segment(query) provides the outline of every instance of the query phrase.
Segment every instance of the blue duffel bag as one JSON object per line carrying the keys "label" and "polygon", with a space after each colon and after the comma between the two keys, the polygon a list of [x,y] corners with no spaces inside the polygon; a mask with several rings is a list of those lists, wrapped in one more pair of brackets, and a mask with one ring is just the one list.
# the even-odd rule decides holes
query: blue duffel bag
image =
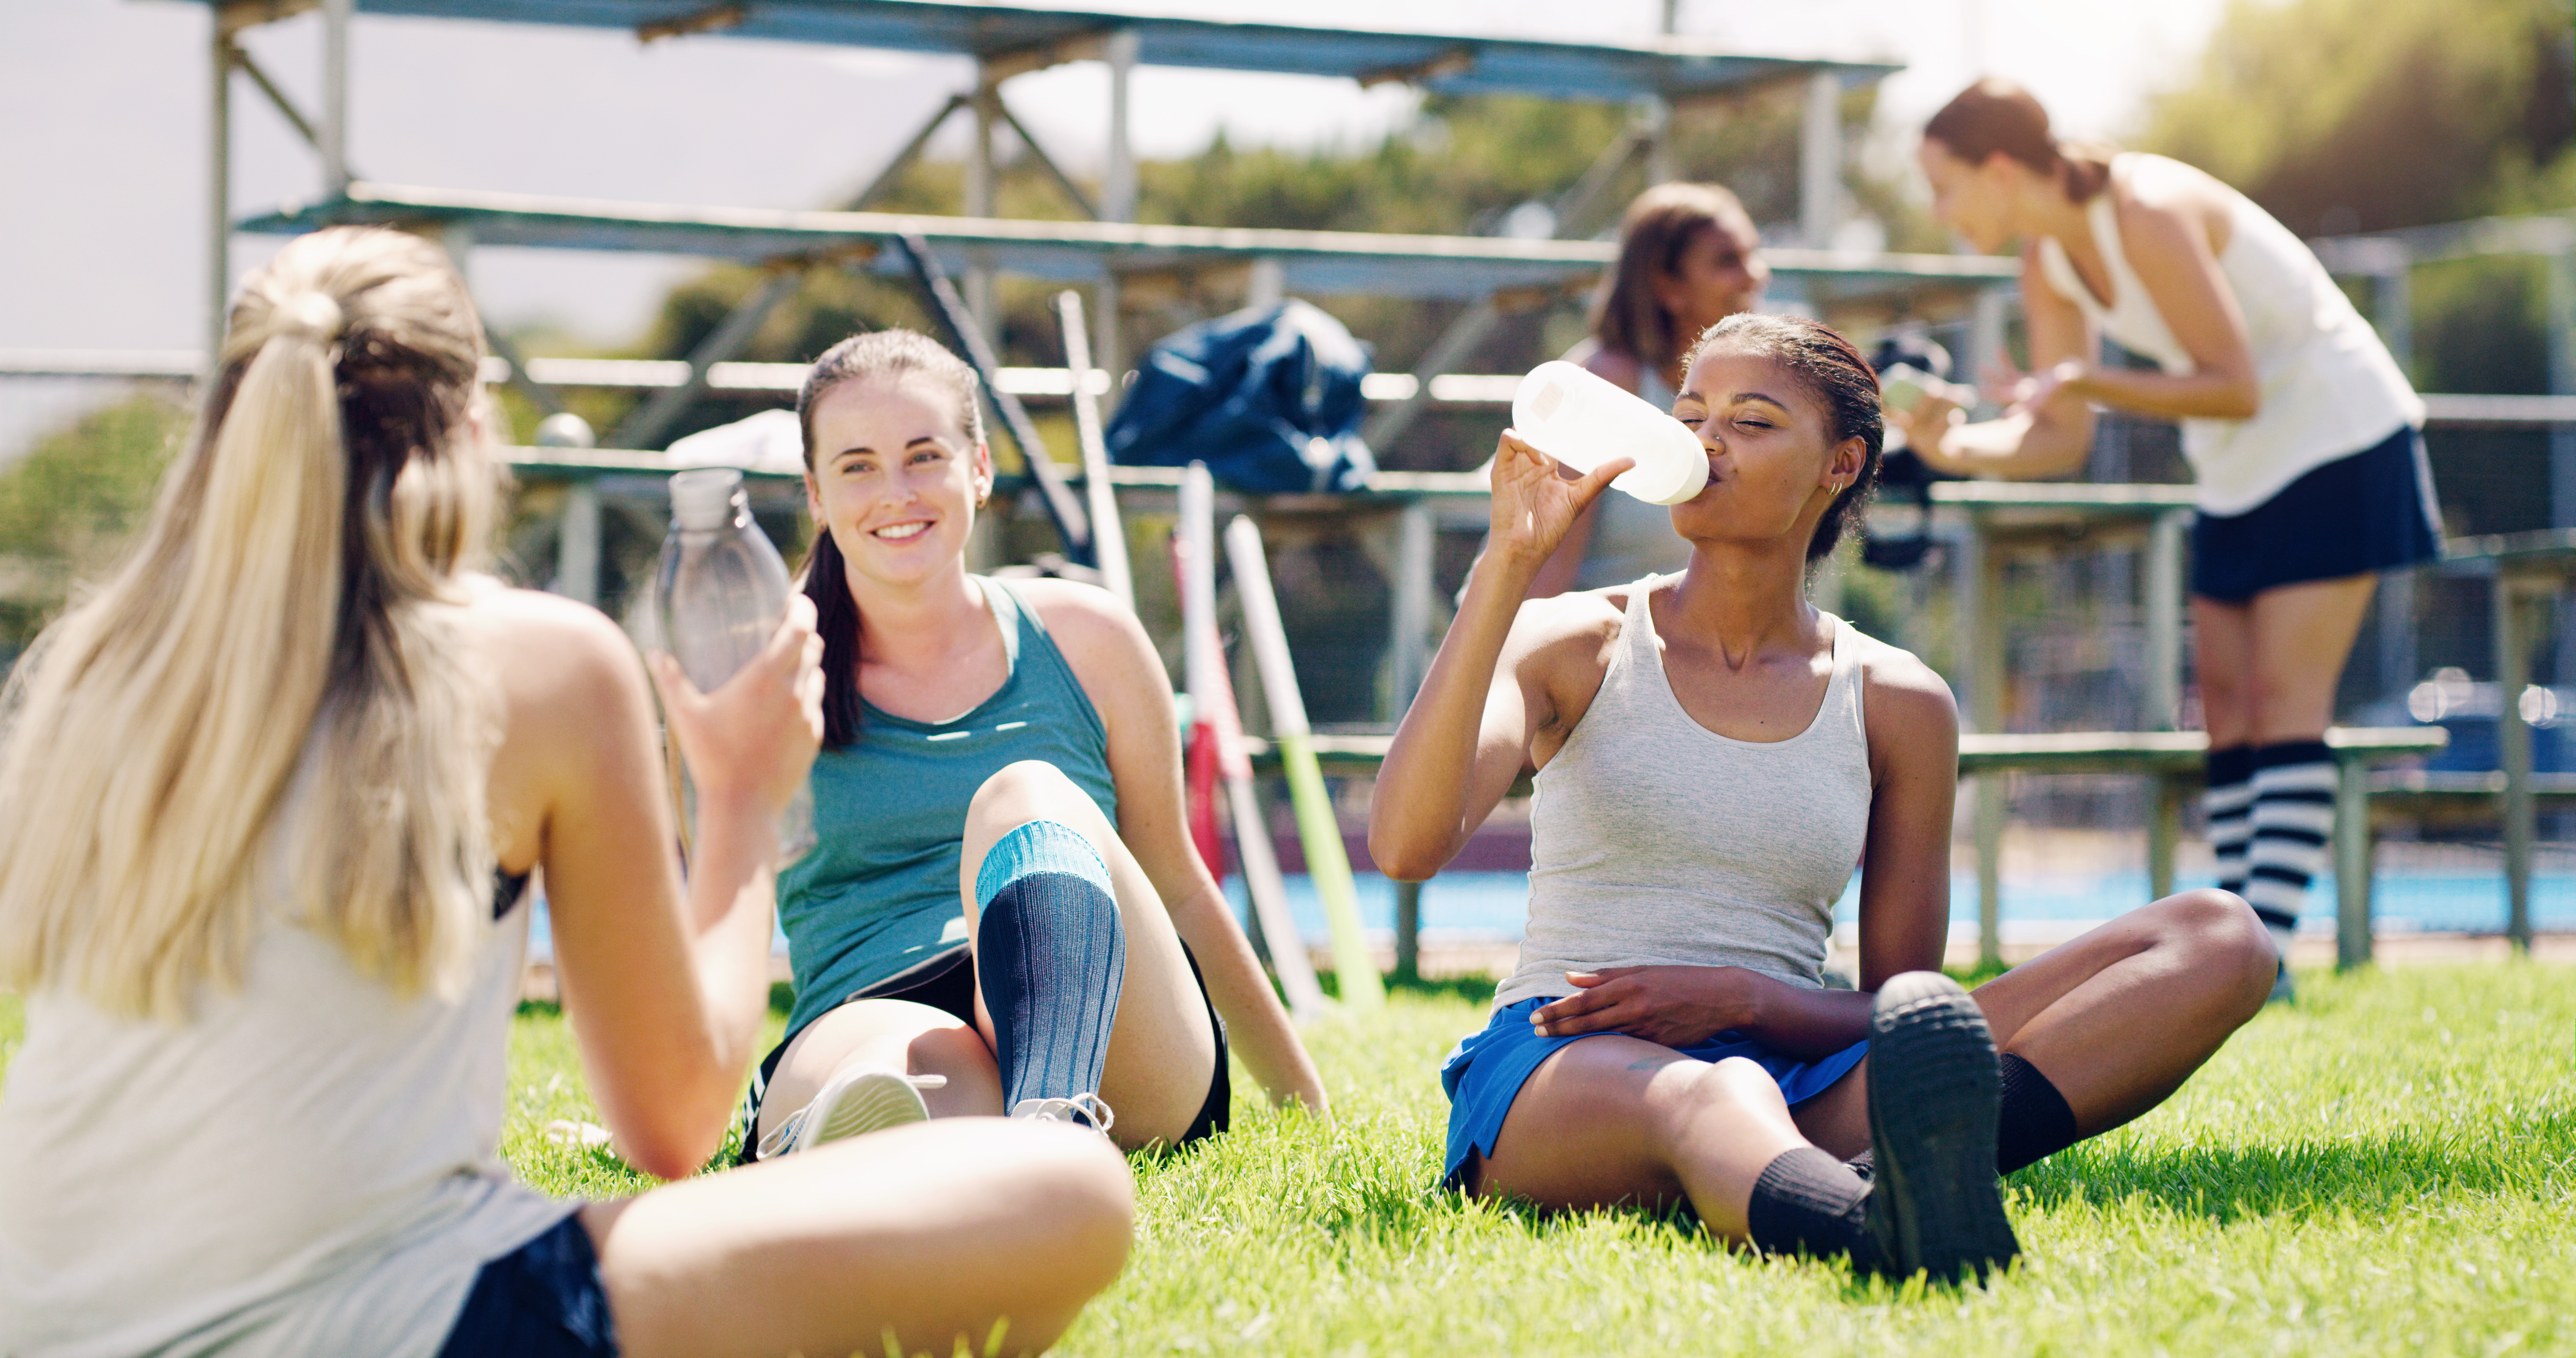
{"label": "blue duffel bag", "polygon": [[1299,493],[1357,490],[1376,465],[1357,432],[1364,412],[1361,382],[1370,370],[1370,352],[1327,312],[1293,298],[1274,305],[1247,309],[1184,328],[1152,346],[1105,435],[1110,458],[1121,465],[1174,466],[1203,461],[1219,483],[1246,493]]}

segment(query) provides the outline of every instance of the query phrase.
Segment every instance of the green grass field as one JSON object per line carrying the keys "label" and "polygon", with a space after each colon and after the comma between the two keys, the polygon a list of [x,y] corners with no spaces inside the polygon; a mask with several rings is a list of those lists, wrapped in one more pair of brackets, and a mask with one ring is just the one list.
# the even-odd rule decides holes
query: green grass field
{"label": "green grass field", "polygon": [[[1451,1041],[1481,1020],[1481,1004],[1455,993],[1399,992],[1381,1019],[1333,1024],[1309,1035],[1338,1111],[1330,1125],[1237,1101],[1233,1132],[1178,1156],[1137,1160],[1140,1234],[1127,1272],[1067,1336],[1065,1354],[1223,1353],[1315,1355],[1701,1353],[2402,1353],[2410,1355],[2576,1352],[2576,970],[2523,965],[2304,976],[2299,1007],[2267,1011],[2163,1110],[2018,1176],[2008,1190],[2025,1259],[1990,1289],[1958,1292],[1855,1281],[1840,1265],[1734,1254],[1667,1220],[1624,1211],[1549,1218],[1440,1193],[1433,1185],[1447,1112],[1433,1072]],[[517,1024],[507,1155],[550,1192],[602,1195],[643,1186],[613,1161],[549,1147],[539,1133],[549,1118],[590,1115],[568,1030],[552,1009],[530,1005]],[[0,1063],[15,1042],[16,1008],[0,996]]]}

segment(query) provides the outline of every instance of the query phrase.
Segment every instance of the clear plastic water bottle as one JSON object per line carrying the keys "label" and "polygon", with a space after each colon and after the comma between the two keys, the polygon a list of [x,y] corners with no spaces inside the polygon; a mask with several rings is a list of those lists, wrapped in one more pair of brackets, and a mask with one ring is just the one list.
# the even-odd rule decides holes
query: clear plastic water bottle
{"label": "clear plastic water bottle", "polygon": [[1697,496],[1707,483],[1707,454],[1697,435],[1669,414],[1584,368],[1568,362],[1554,361],[1537,366],[1519,385],[1513,403],[1513,426],[1524,442],[1579,473],[1586,473],[1614,457],[1632,457],[1637,464],[1611,481],[1611,487],[1652,504],[1675,505]]}
{"label": "clear plastic water bottle", "polygon": [[[674,516],[658,562],[656,600],[662,642],[700,692],[712,693],[757,656],[783,622],[792,581],[780,555],[750,515],[740,472],[727,467],[678,472],[668,481]],[[795,861],[814,845],[810,784],[800,788],[780,819],[780,864]]]}

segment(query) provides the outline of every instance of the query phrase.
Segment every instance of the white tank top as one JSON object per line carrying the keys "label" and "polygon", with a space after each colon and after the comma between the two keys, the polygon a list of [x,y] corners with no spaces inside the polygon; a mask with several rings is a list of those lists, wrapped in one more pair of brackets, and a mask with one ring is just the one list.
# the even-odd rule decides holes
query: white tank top
{"label": "white tank top", "polygon": [[373,1358],[432,1358],[442,1345],[481,1264],[523,1245],[577,1208],[516,1183],[496,1152],[506,1101],[506,1059],[531,910],[525,901],[489,929],[461,998],[397,1000],[385,986],[356,972],[336,945],[294,924],[273,923],[255,945],[241,992],[203,1000],[185,1026],[113,1018],[73,994],[53,989],[28,996],[25,1035],[0,1098],[0,1281],[0,1353],[15,1358],[107,1358],[111,1355],[369,1355]]}
{"label": "white tank top", "polygon": [[1534,782],[1529,914],[1516,971],[1497,988],[1497,1005],[1573,993],[1563,974],[1621,965],[1740,966],[1806,989],[1819,989],[1834,906],[1850,880],[1865,843],[1873,793],[1856,650],[1849,625],[1827,616],[1834,635],[1831,678],[1815,716],[1801,733],[1779,742],[1748,742],[1713,733],[1687,714],[1669,685],[1647,598],[1657,578],[1630,585],[1622,633],[1591,706]]}
{"label": "white tank top", "polygon": [[[2183,420],[2183,448],[2196,473],[2199,508],[2212,515],[2236,515],[2258,507],[2301,475],[2327,462],[2368,449],[2404,427],[2422,424],[2424,406],[2379,339],[2301,240],[2251,201],[2227,189],[2231,208],[2228,246],[2216,261],[2245,319],[2260,388],[2260,411],[2250,420]],[[2080,279],[2058,240],[2043,235],[2038,248],[2043,274],[2054,290],[2078,307],[2105,334],[2177,375],[2195,367],[2126,259],[2110,189],[2087,203],[2086,218],[2110,279],[2114,304],[2106,309]],[[2114,159],[2114,174],[2133,187],[2149,177],[2181,172],[2179,162],[2128,152]]]}

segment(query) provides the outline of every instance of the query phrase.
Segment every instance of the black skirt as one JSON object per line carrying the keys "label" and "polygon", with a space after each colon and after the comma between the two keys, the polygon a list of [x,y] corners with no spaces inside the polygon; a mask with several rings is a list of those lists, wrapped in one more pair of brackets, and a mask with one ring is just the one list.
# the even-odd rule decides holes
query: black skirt
{"label": "black skirt", "polygon": [[2419,430],[2404,426],[2376,446],[2315,467],[2254,509],[2232,516],[2198,515],[2193,529],[2193,593],[2226,603],[2242,603],[2271,588],[2399,569],[2440,557],[2441,541],[2430,474]]}

